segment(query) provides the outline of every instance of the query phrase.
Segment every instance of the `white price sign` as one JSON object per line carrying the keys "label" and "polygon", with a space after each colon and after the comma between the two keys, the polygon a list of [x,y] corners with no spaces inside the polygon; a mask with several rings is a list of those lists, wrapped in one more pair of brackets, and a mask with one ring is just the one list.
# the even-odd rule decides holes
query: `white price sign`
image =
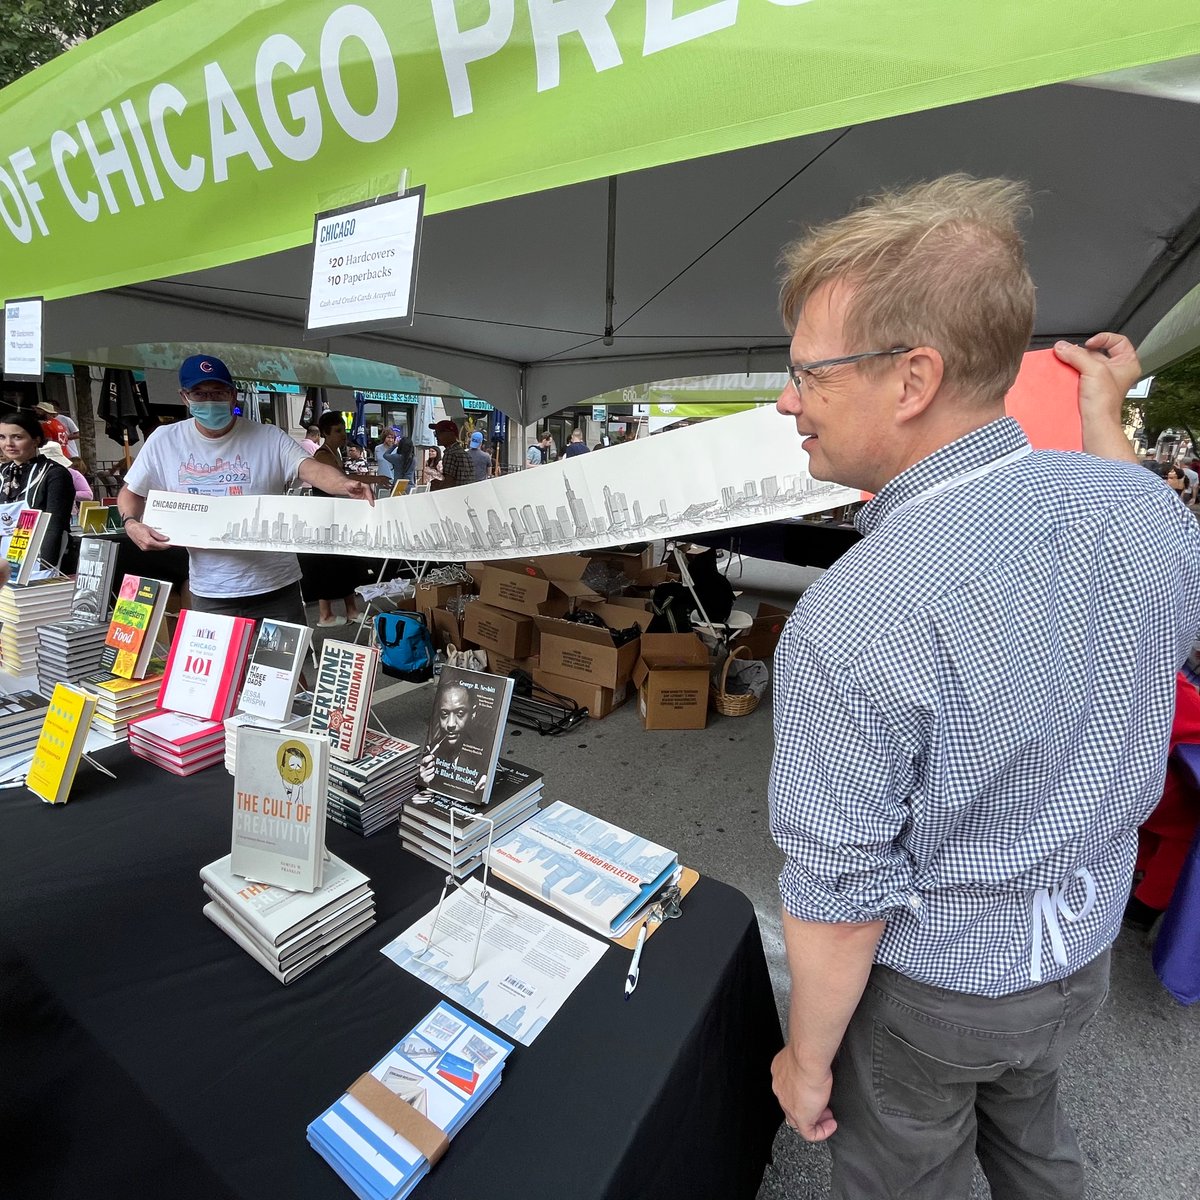
{"label": "white price sign", "polygon": [[21,381],[41,381],[44,377],[43,342],[43,318],[44,302],[41,297],[6,300],[4,308],[4,349],[3,372],[5,378]]}
{"label": "white price sign", "polygon": [[397,197],[318,214],[315,219],[312,275],[306,325],[307,331],[372,327],[412,323],[424,193],[422,186]]}

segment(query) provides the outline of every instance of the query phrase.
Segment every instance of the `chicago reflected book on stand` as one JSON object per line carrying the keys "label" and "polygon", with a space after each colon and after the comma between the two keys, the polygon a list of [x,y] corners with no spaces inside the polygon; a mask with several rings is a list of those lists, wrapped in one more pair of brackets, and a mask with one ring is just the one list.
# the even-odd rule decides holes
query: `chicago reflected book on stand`
{"label": "chicago reflected book on stand", "polygon": [[471,805],[484,806],[489,802],[513,689],[513,679],[460,668],[447,667],[442,670],[435,695],[426,744],[419,771],[420,785],[431,791]]}
{"label": "chicago reflected book on stand", "polygon": [[558,800],[492,844],[489,862],[496,875],[535,895],[568,916],[609,938],[621,936],[678,872],[677,853]]}

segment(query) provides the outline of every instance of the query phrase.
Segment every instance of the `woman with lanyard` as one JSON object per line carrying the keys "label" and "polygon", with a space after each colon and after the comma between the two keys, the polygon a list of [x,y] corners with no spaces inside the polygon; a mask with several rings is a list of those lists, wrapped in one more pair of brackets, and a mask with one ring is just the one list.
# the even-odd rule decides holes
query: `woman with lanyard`
{"label": "woman with lanyard", "polygon": [[45,440],[40,422],[34,414],[25,410],[11,410],[0,415],[0,504],[16,504],[50,513],[50,518],[39,557],[44,566],[57,567],[61,558],[75,500],[75,486],[67,469],[38,454]]}

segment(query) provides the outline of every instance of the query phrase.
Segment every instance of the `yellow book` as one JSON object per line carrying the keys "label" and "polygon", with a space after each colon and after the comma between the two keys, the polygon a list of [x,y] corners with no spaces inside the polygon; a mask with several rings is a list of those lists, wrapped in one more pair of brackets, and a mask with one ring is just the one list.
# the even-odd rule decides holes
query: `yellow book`
{"label": "yellow book", "polygon": [[79,504],[77,517],[79,525],[82,529],[85,525],[88,513],[95,510],[103,510],[105,506],[98,501],[94,500],[82,500]]}
{"label": "yellow book", "polygon": [[67,802],[97,702],[94,697],[60,683],[55,687],[26,780],[27,787],[46,802],[54,804]]}
{"label": "yellow book", "polygon": [[107,520],[107,507],[98,504],[93,508],[89,509],[86,514],[81,511],[80,516],[80,527],[82,532],[86,534],[100,533],[105,531]]}

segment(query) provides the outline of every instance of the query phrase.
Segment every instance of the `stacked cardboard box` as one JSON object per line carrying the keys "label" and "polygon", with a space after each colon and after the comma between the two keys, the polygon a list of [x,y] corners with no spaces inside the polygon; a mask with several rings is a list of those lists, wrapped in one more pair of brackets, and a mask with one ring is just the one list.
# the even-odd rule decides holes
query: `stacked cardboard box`
{"label": "stacked cardboard box", "polygon": [[676,634],[646,634],[640,640],[640,654],[633,673],[633,682],[638,692],[639,713],[647,730],[679,729],[702,729],[706,725],[709,696],[710,661],[708,651],[701,639],[693,633]]}

